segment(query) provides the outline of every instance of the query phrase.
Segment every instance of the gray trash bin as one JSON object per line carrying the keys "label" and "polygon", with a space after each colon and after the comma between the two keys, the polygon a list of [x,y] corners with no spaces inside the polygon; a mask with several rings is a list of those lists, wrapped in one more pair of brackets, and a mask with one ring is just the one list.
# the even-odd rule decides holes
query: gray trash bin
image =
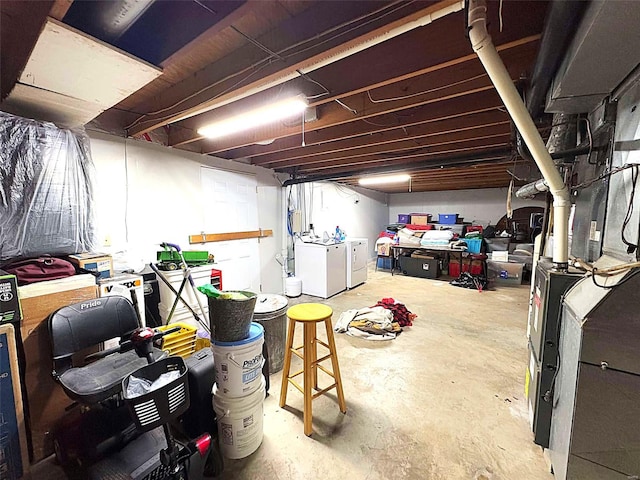
{"label": "gray trash bin", "polygon": [[272,374],[282,370],[284,358],[286,338],[286,313],[288,304],[288,300],[284,296],[272,294],[259,294],[254,309],[253,321],[261,324],[264,329],[265,339],[269,360],[269,373]]}

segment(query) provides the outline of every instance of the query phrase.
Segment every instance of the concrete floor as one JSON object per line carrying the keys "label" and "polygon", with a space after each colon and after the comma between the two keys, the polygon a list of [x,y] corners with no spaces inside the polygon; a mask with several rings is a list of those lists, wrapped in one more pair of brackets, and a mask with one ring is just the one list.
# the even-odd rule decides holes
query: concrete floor
{"label": "concrete floor", "polygon": [[[334,322],[342,311],[372,305],[384,297],[393,297],[419,316],[397,339],[386,342],[372,342],[337,333],[336,340],[348,411],[346,415],[340,413],[333,393],[316,399],[313,404],[313,434],[311,438],[304,436],[302,420],[303,396],[290,385],[286,410],[278,407],[281,373],[272,375],[270,394],[264,404],[264,440],[257,452],[244,460],[228,460],[220,480],[291,480],[295,479],[350,480],[405,479],[552,480],[540,448],[533,444],[528,424],[524,392],[524,379],[527,362],[526,329],[528,287],[505,287],[481,293],[451,286],[445,281],[426,280],[371,270],[368,283],[324,301],[306,296],[290,300],[290,305],[303,301],[324,302],[334,309]],[[34,478],[64,478],[49,461],[35,469]]]}
{"label": "concrete floor", "polygon": [[[395,341],[373,342],[337,333],[336,339],[348,411],[346,415],[340,414],[334,394],[316,399],[313,404],[313,436],[304,436],[302,420],[303,397],[293,386],[289,387],[286,410],[278,406],[281,373],[272,375],[270,395],[264,403],[264,440],[257,452],[242,461],[227,460],[223,479],[293,479],[354,480],[399,479],[552,480],[540,448],[533,444],[524,397],[524,379],[527,362],[526,333],[528,287],[504,287],[482,293],[450,286],[447,282],[414,278],[371,271],[369,281],[363,285],[324,301],[334,309],[334,322],[343,310],[373,305],[384,297],[393,297],[419,316]],[[304,296],[291,302],[319,300]]]}

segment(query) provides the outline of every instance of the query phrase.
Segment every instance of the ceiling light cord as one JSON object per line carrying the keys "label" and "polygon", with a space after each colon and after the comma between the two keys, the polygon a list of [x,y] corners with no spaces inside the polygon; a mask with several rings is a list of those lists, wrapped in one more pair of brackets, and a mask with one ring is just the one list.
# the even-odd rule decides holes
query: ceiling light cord
{"label": "ceiling light cord", "polygon": [[306,110],[302,112],[302,124],[301,128],[302,134],[302,139],[301,146],[304,147],[306,146],[305,141],[305,114]]}

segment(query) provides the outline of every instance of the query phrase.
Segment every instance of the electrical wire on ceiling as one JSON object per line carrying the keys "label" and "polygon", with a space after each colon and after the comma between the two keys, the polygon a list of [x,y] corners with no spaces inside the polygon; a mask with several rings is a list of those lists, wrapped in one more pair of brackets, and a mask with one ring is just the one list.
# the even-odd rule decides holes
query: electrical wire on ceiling
{"label": "electrical wire on ceiling", "polygon": [[358,112],[354,109],[350,107],[338,99],[335,99],[333,100],[345,109],[349,111],[355,115],[358,115]]}
{"label": "electrical wire on ceiling", "polygon": [[321,87],[324,91],[323,93],[311,96],[306,96],[307,100],[310,100],[322,97],[330,94],[330,92],[324,85],[317,81],[309,77],[309,75],[305,73],[300,70],[296,70],[297,73],[304,79],[309,82],[317,85]]}
{"label": "electrical wire on ceiling", "polygon": [[397,124],[391,124],[387,125],[374,122],[367,119],[362,118],[361,121],[368,124],[384,128],[401,128],[399,127],[405,128],[401,125]]}
{"label": "electrical wire on ceiling", "polygon": [[[336,39],[359,28],[381,19],[415,2],[415,0],[406,1],[404,0],[398,0],[388,5],[368,13],[325,31],[313,37],[297,43],[280,51],[281,54],[293,48],[306,43],[313,42],[311,46],[296,51],[286,56],[288,58],[318,47],[319,46]],[[314,41],[339,29],[368,18],[372,18],[353,27],[321,41]],[[382,12],[388,8],[392,9],[387,12]],[[391,8],[397,5],[399,5],[395,8]]]}
{"label": "electrical wire on ceiling", "polygon": [[[155,115],[170,110],[183,103],[226,80],[235,76],[237,75],[234,74],[223,79],[216,83],[203,88],[168,107],[156,111],[143,114],[132,123],[123,129],[128,130],[134,126],[168,119],[176,115],[176,113],[172,113],[168,115],[158,118],[154,118],[146,121],[142,119],[150,115]],[[246,76],[232,85],[210,99],[214,100],[234,89],[271,64],[272,63],[266,63],[252,71]],[[247,68],[242,71],[248,70]]]}
{"label": "electrical wire on ceiling", "polygon": [[[239,71],[225,77],[168,106],[161,109],[143,114],[124,129],[128,130],[137,125],[165,120],[184,112],[176,112],[166,116],[145,121],[141,120],[146,117],[166,112],[204,92],[219,85],[223,82],[249,71],[248,75],[230,87],[212,97],[210,100],[214,100],[253,76],[259,71],[272,64],[273,59],[284,60],[339,37],[354,30],[397,11],[409,5],[415,1],[397,0],[391,4],[328,29],[310,38],[299,41],[277,52],[272,51],[258,42],[259,48],[268,49],[270,56],[252,64]],[[371,20],[364,22],[320,42],[314,42],[312,46],[294,52],[283,57],[284,53],[329,34],[360,21],[373,16]],[[241,31],[233,27],[235,31],[244,36]],[[391,7],[389,12],[383,11]]]}
{"label": "electrical wire on ceiling", "polygon": [[470,82],[479,78],[486,77],[487,75],[485,72],[484,74],[480,74],[467,79],[461,80],[453,83],[438,87],[411,94],[401,96],[385,98],[381,99],[376,99],[372,98],[370,90],[367,90],[367,95],[369,99],[372,103],[378,103],[391,102],[399,100],[402,100],[419,96],[449,88],[455,86]]}

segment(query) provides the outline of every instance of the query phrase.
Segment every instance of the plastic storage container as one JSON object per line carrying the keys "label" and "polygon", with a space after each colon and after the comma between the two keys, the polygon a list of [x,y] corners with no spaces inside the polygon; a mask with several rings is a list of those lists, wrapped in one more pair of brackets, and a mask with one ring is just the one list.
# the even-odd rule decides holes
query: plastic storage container
{"label": "plastic storage container", "polygon": [[197,335],[197,328],[185,323],[176,322],[165,326],[159,326],[157,330],[164,331],[177,327],[181,329],[176,332],[168,334],[162,338],[162,350],[167,352],[171,355],[176,355],[185,358],[191,355],[195,350]]}
{"label": "plastic storage container", "polygon": [[439,214],[438,218],[440,224],[456,224],[458,219],[458,214]]}
{"label": "plastic storage container", "polygon": [[482,242],[483,242],[482,238],[472,238],[474,239],[465,238],[464,241],[467,245],[467,251],[471,253],[481,253],[482,246]]}
{"label": "plastic storage container", "polygon": [[[473,275],[481,275],[483,272],[482,265],[481,261],[471,261],[471,265],[469,265],[469,259],[464,259],[462,265],[462,272],[469,272]],[[460,275],[460,264],[458,260],[452,260],[449,264],[449,276],[458,278]]]}
{"label": "plastic storage container", "polygon": [[285,281],[285,295],[288,297],[299,297],[302,293],[302,282],[300,278],[294,277],[287,277]]}
{"label": "plastic storage container", "polygon": [[402,223],[407,224],[411,222],[411,218],[409,214],[398,214],[398,223]]}

